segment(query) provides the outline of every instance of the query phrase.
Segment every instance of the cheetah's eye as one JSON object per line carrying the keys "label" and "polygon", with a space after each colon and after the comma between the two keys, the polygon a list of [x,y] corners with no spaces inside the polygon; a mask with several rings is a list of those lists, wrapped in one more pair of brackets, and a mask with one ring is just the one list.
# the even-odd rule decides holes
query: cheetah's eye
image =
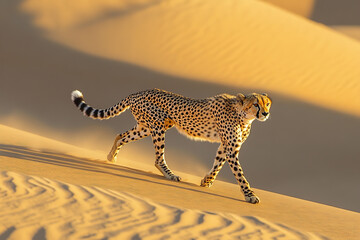
{"label": "cheetah's eye", "polygon": [[256,107],[260,106],[256,103],[252,105],[256,106],[254,107]]}

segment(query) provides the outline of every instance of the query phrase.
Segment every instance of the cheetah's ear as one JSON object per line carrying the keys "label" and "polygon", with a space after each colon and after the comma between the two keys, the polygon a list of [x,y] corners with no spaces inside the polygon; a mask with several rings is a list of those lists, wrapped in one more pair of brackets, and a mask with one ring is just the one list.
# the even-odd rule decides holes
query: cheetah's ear
{"label": "cheetah's ear", "polygon": [[237,93],[237,98],[241,103],[241,105],[244,105],[244,101],[246,97],[244,97],[246,96],[240,93],[238,95]]}

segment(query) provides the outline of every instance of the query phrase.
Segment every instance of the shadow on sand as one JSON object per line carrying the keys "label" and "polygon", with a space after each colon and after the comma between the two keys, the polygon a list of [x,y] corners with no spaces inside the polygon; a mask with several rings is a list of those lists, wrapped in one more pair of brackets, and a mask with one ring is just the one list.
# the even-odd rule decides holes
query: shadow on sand
{"label": "shadow on sand", "polygon": [[38,151],[22,146],[0,144],[0,157],[2,156],[14,158],[36,163],[46,164],[91,172],[99,173],[114,176],[112,177],[130,179],[134,181],[139,181],[139,185],[143,182],[158,185],[185,190],[188,191],[224,198],[236,201],[245,202],[245,201],[227,196],[208,192],[201,190],[201,187],[193,183],[185,182],[175,182],[165,179],[161,176],[153,173],[135,169],[110,163],[105,161],[94,159],[83,158],[65,154],[47,151]]}

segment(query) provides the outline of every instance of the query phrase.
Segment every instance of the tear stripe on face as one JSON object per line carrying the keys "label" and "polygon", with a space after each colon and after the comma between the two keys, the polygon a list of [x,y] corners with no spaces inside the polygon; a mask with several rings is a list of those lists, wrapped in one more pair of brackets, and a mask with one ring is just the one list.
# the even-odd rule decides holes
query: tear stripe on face
{"label": "tear stripe on face", "polygon": [[259,118],[260,108],[259,103],[257,106],[258,110],[256,115],[258,119]]}

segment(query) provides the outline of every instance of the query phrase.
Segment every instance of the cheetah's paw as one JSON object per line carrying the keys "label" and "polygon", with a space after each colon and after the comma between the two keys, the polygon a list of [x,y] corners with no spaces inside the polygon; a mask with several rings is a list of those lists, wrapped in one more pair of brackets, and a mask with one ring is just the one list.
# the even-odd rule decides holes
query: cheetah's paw
{"label": "cheetah's paw", "polygon": [[258,197],[254,194],[250,196],[245,196],[245,197],[246,202],[253,203],[251,204],[256,204],[260,203],[260,198]]}
{"label": "cheetah's paw", "polygon": [[110,152],[107,157],[107,160],[113,163],[115,163],[117,159],[117,158],[116,154],[114,157],[111,153],[112,152]]}
{"label": "cheetah's paw", "polygon": [[201,182],[200,186],[204,187],[208,187],[208,188],[212,186],[213,182],[214,181],[209,181],[207,177],[204,177],[201,181]]}
{"label": "cheetah's paw", "polygon": [[172,175],[171,175],[168,177],[167,178],[173,181],[177,181],[178,182],[182,180],[180,176]]}
{"label": "cheetah's paw", "polygon": [[164,177],[170,180],[179,182],[180,180],[181,182],[181,177],[174,174],[172,172],[170,169],[164,170],[159,164],[155,163],[155,167],[164,175]]}

